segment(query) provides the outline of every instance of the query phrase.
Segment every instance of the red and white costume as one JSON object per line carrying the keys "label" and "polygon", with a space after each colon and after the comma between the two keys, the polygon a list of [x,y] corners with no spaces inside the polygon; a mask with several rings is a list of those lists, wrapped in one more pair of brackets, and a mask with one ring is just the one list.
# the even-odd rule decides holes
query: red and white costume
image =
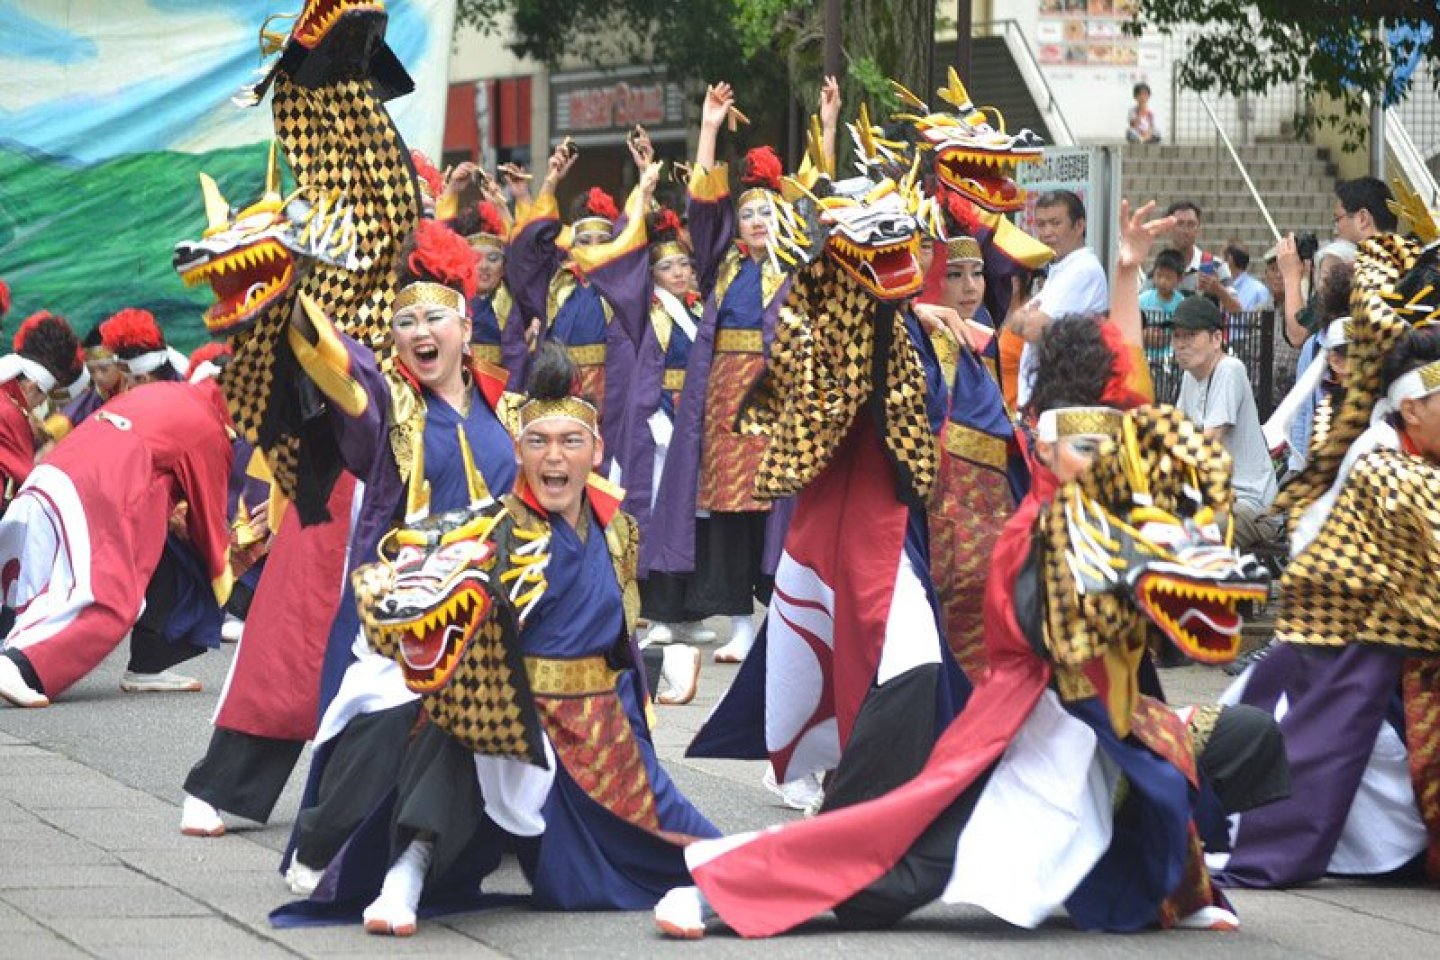
{"label": "red and white costume", "polygon": [[0,520],[0,581],[6,606],[16,611],[16,623],[2,645],[28,660],[48,696],[54,698],[99,664],[121,641],[142,611],[146,587],[161,555],[171,515],[179,501],[188,503],[185,535],[209,575],[220,603],[228,597],[231,581],[228,560],[227,481],[233,459],[224,400],[215,384],[166,383],[143,385],[116,397],[67,436],[30,476]]}

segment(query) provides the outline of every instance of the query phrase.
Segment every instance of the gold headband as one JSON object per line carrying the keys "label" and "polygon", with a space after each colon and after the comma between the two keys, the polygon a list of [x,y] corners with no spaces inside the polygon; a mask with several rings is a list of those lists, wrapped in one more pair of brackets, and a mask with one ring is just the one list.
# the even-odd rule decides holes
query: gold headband
{"label": "gold headband", "polygon": [[482,232],[470,235],[465,238],[473,250],[486,250],[491,249],[504,251],[505,243],[503,238],[494,234]]}
{"label": "gold headband", "polygon": [[688,258],[689,252],[682,244],[674,240],[669,240],[651,245],[649,253],[650,264],[653,265],[665,259],[676,256],[683,256]]}
{"label": "gold headband", "polygon": [[947,263],[971,261],[983,263],[983,256],[979,244],[974,238],[967,236],[959,236],[946,241]]}
{"label": "gold headband", "polygon": [[591,404],[577,397],[572,396],[553,400],[529,400],[521,406],[519,413],[521,434],[534,424],[542,420],[560,418],[574,420],[585,426],[590,432],[598,437],[596,410]]}
{"label": "gold headband", "polygon": [[603,233],[608,237],[613,234],[614,222],[604,217],[591,215],[577,219],[572,225],[572,235],[578,236],[583,233],[590,233],[594,232]]}
{"label": "gold headband", "polygon": [[767,202],[773,202],[774,192],[767,187],[761,186],[755,186],[742,191],[737,198],[736,205],[737,210],[753,200],[762,199]]}
{"label": "gold headband", "polygon": [[462,317],[467,315],[465,300],[463,294],[447,286],[430,281],[417,281],[401,289],[396,295],[391,308],[392,315],[414,305],[433,305],[452,309]]}
{"label": "gold headband", "polygon": [[115,360],[115,355],[112,350],[102,345],[96,345],[98,346],[86,347],[84,351],[86,359],[93,361],[111,361]]}
{"label": "gold headband", "polygon": [[1049,442],[1080,436],[1098,436],[1118,438],[1122,429],[1123,415],[1120,411],[1107,407],[1090,406],[1058,408],[1044,411],[1039,416],[1036,433],[1037,438]]}

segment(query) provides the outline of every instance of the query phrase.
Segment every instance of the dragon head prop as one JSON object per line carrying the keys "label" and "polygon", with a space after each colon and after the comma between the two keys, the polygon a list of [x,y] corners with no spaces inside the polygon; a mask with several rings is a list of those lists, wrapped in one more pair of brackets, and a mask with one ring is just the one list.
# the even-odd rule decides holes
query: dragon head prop
{"label": "dragon head prop", "polygon": [[200,179],[208,225],[199,239],[179,242],[174,249],[173,264],[187,288],[208,282],[216,299],[203,316],[208,330],[219,337],[248,329],[267,308],[281,300],[314,261],[354,270],[355,230],[352,213],[331,194],[312,202],[302,189],[283,199],[276,150],[272,142],[267,168],[265,191],[258,201],[238,211],[232,210],[213,179],[201,172]]}
{"label": "dragon head prop", "polygon": [[[1024,208],[1025,192],[1013,179],[1020,163],[1041,161],[1043,153],[1043,140],[1028,128],[1013,134],[1006,132],[1003,118],[995,108],[976,108],[953,67],[948,70],[947,83],[937,95],[953,108],[954,112],[932,111],[924,101],[895,81],[890,81],[901,101],[920,112],[899,114],[896,118],[908,121],[914,126],[921,148],[933,153],[935,174],[940,184],[986,210],[998,213],[1012,212]],[[1000,129],[989,123],[985,109],[994,113]]]}
{"label": "dragon head prop", "polygon": [[[366,78],[374,82],[376,95],[384,101],[413,91],[413,81],[384,39],[389,17],[383,0],[306,0],[298,14],[269,16],[262,25],[260,35],[262,57],[280,53],[276,61],[259,68],[257,82],[246,86],[233,98],[238,106],[250,107],[258,104],[280,71],[302,86],[314,89],[340,81]],[[273,22],[291,20],[290,31],[282,33],[271,28]]]}
{"label": "dragon head prop", "polygon": [[[397,661],[407,687],[423,697],[431,720],[478,753],[510,756],[544,765],[518,641],[518,629],[544,591],[549,539],[546,527],[521,528],[505,505],[489,498],[472,469],[471,503],[467,507],[431,515],[422,508],[381,540],[378,561],[358,567],[351,577],[365,637],[376,651]],[[412,488],[409,505],[415,507],[419,494]]]}
{"label": "dragon head prop", "polygon": [[943,239],[942,216],[934,200],[924,194],[918,183],[918,155],[905,162],[905,145],[882,139],[870,122],[868,110],[862,105],[858,120],[849,126],[857,150],[859,175],[837,180],[829,160],[819,148],[819,130],[812,124],[806,158],[797,176],[783,179],[780,199],[775,205],[776,222],[771,232],[771,251],[792,268],[828,257],[871,295],[885,301],[901,300],[917,294],[925,282],[920,266],[921,241],[926,234]]}
{"label": "dragon head prop", "polygon": [[1148,623],[1200,663],[1224,663],[1239,654],[1242,621],[1239,605],[1268,598],[1268,575],[1258,561],[1229,547],[1232,463],[1226,451],[1172,407],[1147,407],[1116,417],[1118,438],[1103,442],[1090,468],[1081,477],[1062,486],[1044,510],[1038,524],[1045,595],[1046,642],[1057,662],[1076,667],[1095,659]]}

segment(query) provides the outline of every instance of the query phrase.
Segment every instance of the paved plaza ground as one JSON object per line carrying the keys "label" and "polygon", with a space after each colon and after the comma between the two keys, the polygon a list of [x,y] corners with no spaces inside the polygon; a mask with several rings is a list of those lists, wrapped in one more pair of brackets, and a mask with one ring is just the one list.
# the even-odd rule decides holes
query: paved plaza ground
{"label": "paved plaza ground", "polygon": [[[289,898],[276,869],[298,800],[303,761],[269,826],[238,826],[220,840],[185,839],[178,830],[181,783],[209,740],[211,714],[233,649],[227,646],[192,665],[207,687],[202,694],[134,695],[118,691],[124,649],[53,707],[33,712],[0,706],[0,958],[216,958],[429,956],[434,957],[600,957],[701,956],[800,957],[960,956],[982,957],[1299,957],[1432,956],[1440,946],[1440,891],[1333,881],[1294,891],[1234,893],[1244,928],[1236,934],[1160,933],[1120,936],[1079,933],[1059,916],[1036,931],[1016,930],[974,909],[939,906],[920,911],[890,933],[842,934],[829,918],[783,938],[750,942],[720,931],[698,944],[665,942],[654,930],[648,914],[545,914],[514,907],[425,923],[416,937],[402,941],[367,936],[357,927],[275,931],[267,922],[267,912]],[[677,784],[725,831],[747,830],[793,818],[760,784],[761,763],[683,759],[683,748],[735,671],[707,662],[696,704],[662,709],[655,740]],[[1211,700],[1226,681],[1217,670],[1190,667],[1162,672],[1173,701]],[[495,879],[494,890],[523,892],[519,870],[509,862]]]}

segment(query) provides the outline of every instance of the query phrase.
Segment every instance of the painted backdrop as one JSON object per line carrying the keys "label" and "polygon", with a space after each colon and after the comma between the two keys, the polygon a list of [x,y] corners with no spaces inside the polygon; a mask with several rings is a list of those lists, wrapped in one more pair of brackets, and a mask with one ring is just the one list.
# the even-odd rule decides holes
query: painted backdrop
{"label": "painted backdrop", "polygon": [[[296,14],[302,0],[0,0],[0,277],[10,284],[15,301],[5,324],[4,346],[21,318],[42,307],[67,317],[82,336],[91,325],[127,305],[154,311],[173,343],[187,350],[206,338],[200,318],[209,290],[186,290],[169,265],[172,245],[204,228],[204,215],[196,174],[202,170],[214,176],[232,205],[245,206],[262,190],[265,153],[272,128],[269,101],[246,111],[229,102],[260,66],[258,30],[268,14]],[[390,0],[388,42],[416,81],[416,91],[388,104],[407,143],[436,155],[443,131],[448,64],[455,0]]]}

